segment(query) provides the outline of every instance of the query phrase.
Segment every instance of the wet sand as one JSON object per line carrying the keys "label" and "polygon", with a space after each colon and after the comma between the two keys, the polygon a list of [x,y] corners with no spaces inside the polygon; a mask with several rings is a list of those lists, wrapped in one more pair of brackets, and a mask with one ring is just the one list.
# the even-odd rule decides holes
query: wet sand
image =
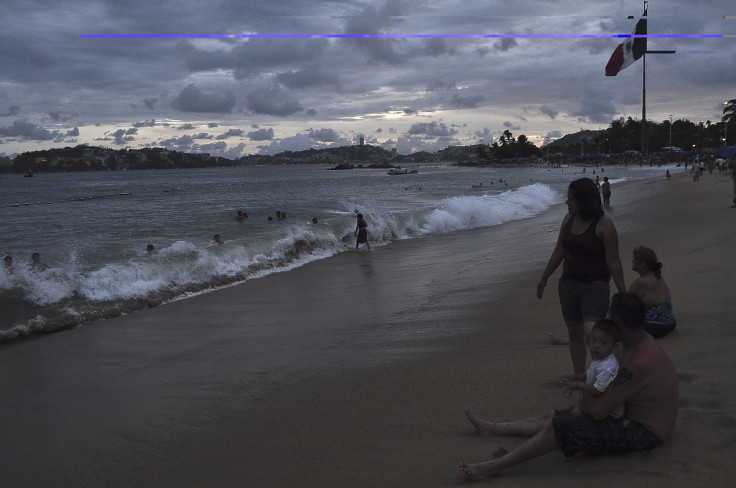
{"label": "wet sand", "polygon": [[[557,385],[558,377],[571,371],[567,348],[550,345],[548,333],[564,333],[554,286],[541,301],[534,296],[535,283],[551,251],[564,210],[556,206],[533,229],[523,222],[509,224],[508,230],[481,230],[393,244],[387,249],[344,254],[291,271],[227,289],[69,331],[0,347],[3,435],[0,445],[0,467],[6,486],[299,487],[451,486],[468,483],[456,463],[487,460],[498,447],[514,448],[521,438],[480,438],[462,414],[465,405],[495,420],[510,420],[570,404]],[[663,274],[673,294],[679,328],[661,341],[681,374],[681,412],[672,442],[648,454],[566,460],[558,451],[507,471],[490,482],[500,486],[559,486],[566,484],[663,487],[728,486],[734,471],[732,461],[736,436],[736,394],[730,335],[736,316],[732,284],[736,271],[732,240],[736,209],[730,209],[732,184],[727,175],[704,175],[697,184],[678,172],[671,181],[657,180],[613,187],[611,216],[618,228],[627,285],[635,277],[629,266],[632,247],[642,244],[653,248],[664,265]],[[258,374],[238,352],[238,345],[264,339],[242,332],[249,319],[267,323],[290,339],[299,336],[299,349],[263,342],[262,355],[275,361],[319,351],[322,360],[249,396]],[[415,329],[415,339],[399,336],[386,361],[367,353],[356,362],[338,352],[320,349],[320,338],[300,333],[301,325],[324,321],[323,333],[359,334],[377,320]],[[438,341],[425,333],[422,325],[434,321],[457,326],[461,334]],[[519,274],[492,277],[483,269],[496,258],[519,263]],[[509,239],[507,249],[490,255],[483,249],[489,239]],[[201,323],[210,323],[211,334],[201,334]]]}

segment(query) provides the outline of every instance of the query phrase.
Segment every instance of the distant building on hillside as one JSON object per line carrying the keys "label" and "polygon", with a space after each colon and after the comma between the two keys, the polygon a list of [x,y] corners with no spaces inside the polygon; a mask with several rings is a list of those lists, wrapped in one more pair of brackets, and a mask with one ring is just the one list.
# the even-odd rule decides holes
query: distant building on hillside
{"label": "distant building on hillside", "polygon": [[365,141],[363,136],[361,136],[359,140],[359,144],[361,147],[365,145]]}

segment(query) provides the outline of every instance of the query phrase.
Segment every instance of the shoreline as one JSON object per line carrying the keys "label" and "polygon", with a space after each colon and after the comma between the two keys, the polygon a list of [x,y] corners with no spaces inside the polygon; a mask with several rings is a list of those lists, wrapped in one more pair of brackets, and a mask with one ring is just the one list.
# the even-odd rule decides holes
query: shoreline
{"label": "shoreline", "polygon": [[[108,301],[88,301],[82,296],[64,296],[77,285],[71,278],[62,275],[66,273],[83,281],[84,285],[90,286],[89,276],[79,275],[76,270],[64,267],[54,270],[55,276],[38,280],[32,275],[19,277],[18,289],[4,289],[0,307],[7,307],[9,312],[1,317],[0,344],[20,342],[39,335],[51,334],[83,326],[89,326],[102,320],[113,318],[205,293],[215,292],[226,287],[240,285],[247,281],[261,278],[263,273],[280,272],[295,265],[288,258],[285,264],[267,260],[231,274],[211,274],[202,279],[178,284],[157,286],[146,294],[132,297],[120,294],[121,290],[109,285],[102,291],[112,295]],[[26,301],[23,297],[45,287],[50,285],[50,290],[41,293],[61,293],[61,297],[57,295],[53,303],[42,304]],[[176,283],[179,278],[171,269],[164,269],[164,282],[168,279]],[[423,239],[422,234],[409,236],[392,241],[396,243],[406,239]],[[349,247],[331,249],[334,253],[349,252]],[[306,256],[305,261],[320,260],[325,256]],[[111,271],[104,268],[100,279],[104,279]],[[292,251],[296,253],[306,250],[297,246]],[[150,270],[143,269],[143,273],[155,276]],[[576,172],[577,168],[571,168],[576,176],[586,176]],[[129,275],[138,270],[125,268]],[[123,266],[132,264],[122,260]],[[133,268],[141,263],[132,263]],[[314,241],[311,245],[319,246]],[[303,266],[303,262],[295,266]]]}
{"label": "shoreline", "polygon": [[[425,320],[459,321],[468,328],[416,360],[333,369],[315,377],[309,372],[278,387],[256,404],[233,402],[221,406],[216,397],[202,408],[203,418],[162,419],[164,436],[143,425],[117,425],[126,441],[107,447],[113,453],[107,458],[91,451],[86,459],[71,459],[59,452],[45,473],[21,473],[30,461],[19,456],[14,444],[4,444],[0,463],[9,481],[24,481],[23,486],[80,486],[326,486],[449,486],[467,482],[455,464],[486,459],[500,446],[510,449],[520,442],[514,438],[478,438],[461,410],[470,405],[479,413],[502,421],[568,405],[555,380],[570,369],[567,349],[549,345],[548,333],[564,331],[555,292],[550,288],[540,302],[533,294],[540,269],[499,281],[465,270],[466,275],[484,280],[457,285],[425,283],[418,293],[441,289],[462,302],[453,307],[436,296],[404,314],[418,324]],[[734,274],[729,228],[731,181],[708,174],[696,184],[680,173],[657,188],[655,180],[614,187],[612,216],[619,231],[620,249],[627,285],[634,277],[628,265],[632,248],[642,243],[653,248],[664,265],[663,274],[672,291],[679,328],[661,341],[681,375],[681,409],[674,441],[646,456],[632,455],[566,460],[557,452],[504,473],[492,482],[502,485],[557,486],[565,481],[599,483],[603,474],[609,482],[674,487],[725,483],[730,473],[734,395],[726,386],[732,375],[724,337],[734,318],[728,286]],[[104,338],[92,328],[73,330],[3,350],[4,370],[21,378],[2,381],[11,398],[2,413],[17,420],[5,440],[22,439],[29,451],[51,454],[63,446],[64,435],[48,436],[47,428],[74,436],[75,428],[115,425],[115,410],[86,418],[81,413],[102,408],[84,405],[84,394],[69,409],[68,427],[44,423],[50,419],[29,418],[35,404],[27,388],[37,389],[37,395],[65,392],[65,385],[55,385],[53,371],[25,371],[24,349],[37,346],[50,356],[48,364],[76,361],[81,371],[93,366],[99,375],[112,371],[111,379],[125,383],[133,372],[142,376],[167,368],[180,369],[179,356],[159,356],[161,344],[154,342],[138,345],[147,350],[146,362],[128,366],[126,357],[105,355],[126,341],[147,342],[122,324],[139,327],[162,320],[161,327],[180,330],[186,324],[161,312],[172,304],[94,325],[114,334]],[[395,245],[392,253],[345,253],[332,263],[314,264],[292,279],[274,278],[283,291],[314,276],[318,267],[328,275],[350,262],[383,278],[418,245]],[[226,317],[237,308],[230,301],[254,291],[240,284],[176,307],[177,313],[212,315],[196,309],[203,303],[217,305],[216,317]],[[529,259],[546,262],[562,216],[550,211],[540,230],[539,255]],[[427,280],[447,280],[451,264],[440,262],[426,274]],[[223,388],[245,388],[248,384],[234,370],[223,377]],[[208,355],[227,352],[227,338],[207,338]],[[468,247],[480,245],[489,232],[467,231]],[[363,300],[391,296],[386,290],[361,289]],[[636,193],[632,202],[616,207],[616,191]],[[503,291],[492,303],[482,299],[488,285]],[[393,270],[397,292],[407,285],[401,281],[410,270]],[[462,241],[446,236],[442,245],[426,247],[440,251]],[[199,354],[189,349],[199,341],[182,344],[186,354]],[[351,287],[350,277],[335,286]],[[88,447],[105,439],[90,437]],[[219,367],[232,367],[235,363],[223,360]],[[208,376],[194,368],[187,374]],[[434,344],[431,337],[414,343]],[[23,374],[36,379],[26,385]],[[450,310],[433,308],[435,301]],[[723,192],[722,202],[712,197]],[[83,385],[89,378],[75,378]]]}

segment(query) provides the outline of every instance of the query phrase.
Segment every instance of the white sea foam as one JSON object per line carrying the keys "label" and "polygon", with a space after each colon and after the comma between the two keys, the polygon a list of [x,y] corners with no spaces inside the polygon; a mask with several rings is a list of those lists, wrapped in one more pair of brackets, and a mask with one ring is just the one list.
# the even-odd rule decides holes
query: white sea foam
{"label": "white sea foam", "polygon": [[[353,247],[353,227],[316,226],[306,223],[287,225],[274,241],[249,245],[233,241],[221,246],[212,244],[198,245],[181,239],[159,249],[157,254],[148,255],[141,251],[130,259],[105,264],[97,269],[77,271],[77,259],[70,259],[69,268],[53,269],[40,273],[19,269],[14,276],[3,275],[2,287],[18,286],[24,290],[26,300],[36,305],[51,305],[78,296],[90,302],[109,302],[145,297],[151,294],[186,286],[208,283],[211,279],[224,276],[246,279],[264,276],[273,272],[289,270],[314,260],[326,258]],[[370,241],[378,246],[394,240],[502,224],[507,221],[533,217],[561,199],[548,185],[534,184],[500,193],[447,198],[430,207],[423,208],[413,213],[392,212],[362,205],[360,209],[369,221]]]}
{"label": "white sea foam", "polygon": [[422,228],[422,233],[443,233],[501,224],[508,221],[531,217],[540,213],[551,205],[560,201],[560,196],[548,186],[543,184],[535,184],[497,194],[477,196],[466,196],[449,198],[443,201],[440,207],[431,212]]}

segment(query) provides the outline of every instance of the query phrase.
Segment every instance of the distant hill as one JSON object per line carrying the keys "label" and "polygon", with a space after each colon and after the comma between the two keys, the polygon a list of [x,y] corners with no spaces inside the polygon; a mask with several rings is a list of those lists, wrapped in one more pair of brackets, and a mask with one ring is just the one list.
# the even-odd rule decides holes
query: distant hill
{"label": "distant hill", "polygon": [[580,145],[581,143],[586,144],[590,144],[600,135],[606,131],[604,130],[583,130],[576,133],[568,134],[543,147],[546,148],[557,148]]}

